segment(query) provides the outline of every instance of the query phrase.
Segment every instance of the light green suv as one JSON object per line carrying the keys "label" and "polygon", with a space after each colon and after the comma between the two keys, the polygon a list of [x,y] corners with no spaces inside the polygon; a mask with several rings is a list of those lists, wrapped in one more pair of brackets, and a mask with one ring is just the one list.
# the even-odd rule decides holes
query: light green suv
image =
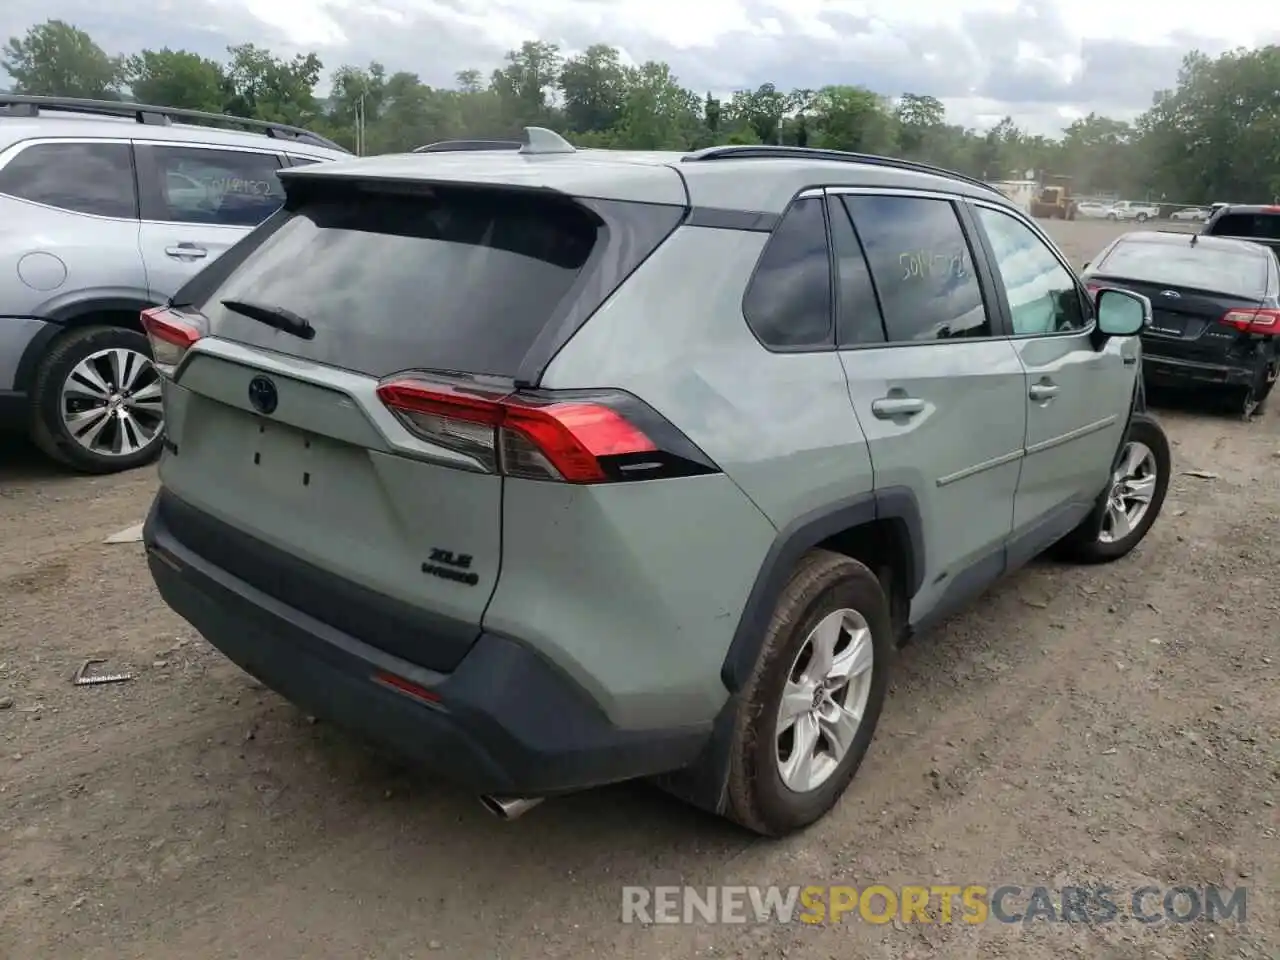
{"label": "light green suv", "polygon": [[165,600],[237,664],[297,704],[410,756],[480,794],[491,811],[510,819],[547,797],[642,776],[762,834],[781,835],[819,819],[844,792],[872,741],[897,645],[1051,546],[1089,562],[1121,558],[1141,540],[1159,513],[1170,474],[1169,444],[1142,400],[1138,332],[1151,313],[1144,297],[1108,288],[1091,297],[1041,229],[986,184],[938,169],[885,158],[794,148],[720,147],[690,154],[578,151],[550,131],[533,129],[521,145],[470,145],[284,170],[285,207],[144,320],[165,385],[168,427],[159,491],[144,531],[152,574]]}

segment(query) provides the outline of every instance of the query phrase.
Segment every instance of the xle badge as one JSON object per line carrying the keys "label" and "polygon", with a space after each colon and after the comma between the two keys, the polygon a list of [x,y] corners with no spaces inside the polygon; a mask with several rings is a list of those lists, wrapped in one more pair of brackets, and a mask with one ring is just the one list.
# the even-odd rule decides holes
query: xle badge
{"label": "xle badge", "polygon": [[468,554],[456,554],[451,551],[439,548],[431,548],[430,559],[422,564],[422,572],[444,579],[472,586],[478,585],[478,574],[470,571],[472,556]]}

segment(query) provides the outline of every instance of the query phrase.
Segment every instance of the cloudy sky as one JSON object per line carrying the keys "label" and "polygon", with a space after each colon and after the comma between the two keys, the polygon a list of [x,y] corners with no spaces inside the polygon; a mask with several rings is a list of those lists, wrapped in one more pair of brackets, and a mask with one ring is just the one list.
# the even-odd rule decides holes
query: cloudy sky
{"label": "cloudy sky", "polygon": [[378,60],[392,70],[410,70],[432,85],[450,85],[456,71],[469,67],[492,69],[507,50],[532,37],[553,41],[570,53],[594,42],[611,42],[633,60],[664,59],[688,87],[721,92],[771,81],[782,87],[817,87],[830,83],[857,83],[889,95],[907,91],[942,97],[954,120],[984,127],[1006,113],[1038,132],[1050,133],[1091,110],[1127,119],[1149,105],[1153,91],[1173,84],[1180,59],[1191,47],[1211,52],[1280,40],[1280,6],[1255,0],[951,0],[691,0],[207,0],[0,0],[0,38],[21,34],[33,23],[55,16],[87,30],[110,54],[163,45],[220,57],[228,44],[251,41],[288,55],[299,50],[318,50],[327,67]]}

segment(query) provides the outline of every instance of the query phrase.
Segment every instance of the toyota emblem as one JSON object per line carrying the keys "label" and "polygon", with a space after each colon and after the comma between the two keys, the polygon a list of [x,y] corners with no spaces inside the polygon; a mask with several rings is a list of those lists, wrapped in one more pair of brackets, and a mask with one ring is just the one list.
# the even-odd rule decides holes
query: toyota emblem
{"label": "toyota emblem", "polygon": [[278,406],[278,393],[275,384],[269,379],[263,376],[256,376],[249,382],[248,391],[249,400],[254,409],[265,415],[271,415]]}

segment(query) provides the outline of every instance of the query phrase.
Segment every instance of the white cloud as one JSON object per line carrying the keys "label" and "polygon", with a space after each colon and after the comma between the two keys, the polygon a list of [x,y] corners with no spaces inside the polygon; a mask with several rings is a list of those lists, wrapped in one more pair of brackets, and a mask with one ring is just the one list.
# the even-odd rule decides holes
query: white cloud
{"label": "white cloud", "polygon": [[434,85],[449,84],[457,70],[474,66],[486,73],[499,64],[505,51],[533,38],[549,40],[569,52],[599,41],[623,47],[631,60],[665,59],[684,83],[699,91],[751,87],[770,81],[781,87],[816,87],[828,83],[864,84],[884,94],[930,93],[945,101],[954,120],[985,126],[1008,114],[1039,132],[1055,132],[1073,118],[1094,111],[1127,118],[1147,107],[1156,88],[1173,85],[1181,56],[1194,45],[1211,52],[1280,35],[1280,7],[1244,0],[1176,4],[1161,0],[897,0],[525,0],[182,0],[15,0],[0,2],[0,38],[22,33],[33,23],[56,16],[88,30],[110,53],[169,45],[219,57],[231,43],[254,42],[286,54],[315,49],[328,67],[379,60],[391,70],[410,70]]}

